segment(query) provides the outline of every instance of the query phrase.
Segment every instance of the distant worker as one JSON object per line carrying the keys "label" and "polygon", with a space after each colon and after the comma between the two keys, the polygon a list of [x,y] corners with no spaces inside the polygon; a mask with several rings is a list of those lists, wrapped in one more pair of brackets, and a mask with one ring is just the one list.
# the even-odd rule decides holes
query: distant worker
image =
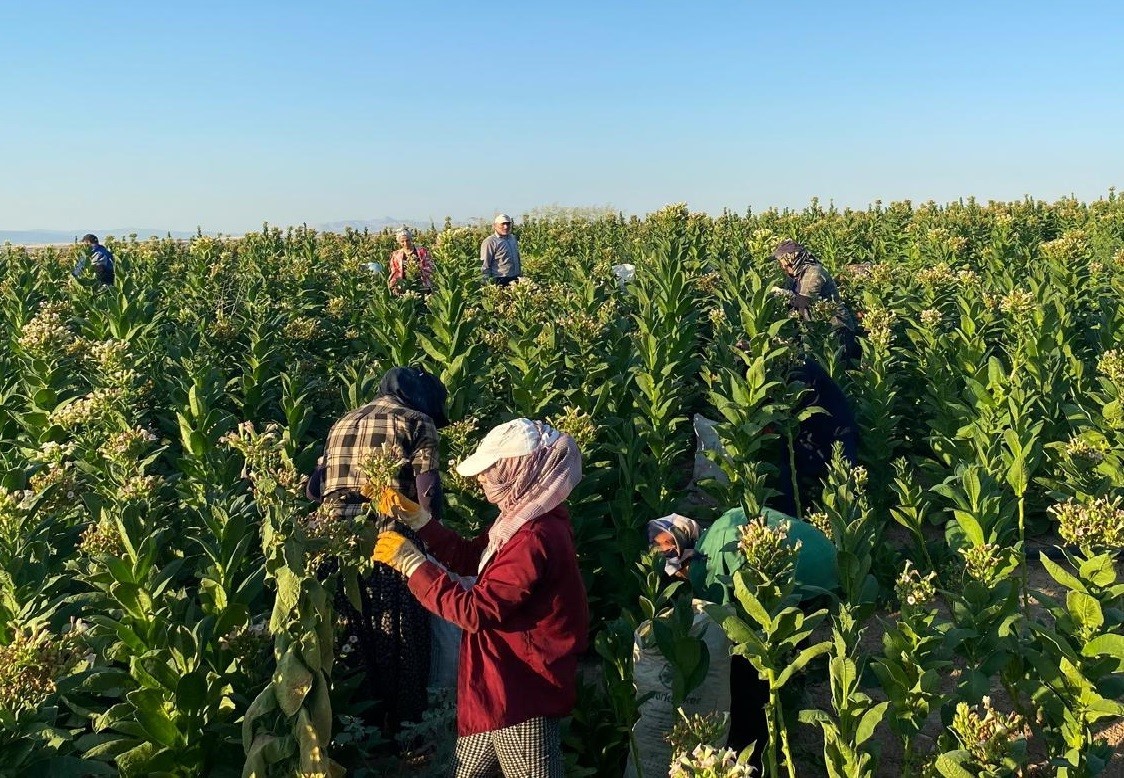
{"label": "distant worker", "polygon": [[113,255],[105,246],[101,245],[96,235],[87,234],[82,237],[80,243],[88,247],[79,260],[72,272],[73,278],[79,278],[88,263],[90,264],[95,277],[99,283],[107,286],[115,284],[115,264]]}
{"label": "distant worker", "polygon": [[521,266],[517,240],[512,233],[512,220],[510,216],[501,213],[494,218],[494,232],[482,242],[480,252],[484,280],[504,287],[521,277]]}
{"label": "distant worker", "polygon": [[405,280],[408,286],[416,280],[422,289],[427,292],[432,290],[432,277],[434,265],[428,250],[414,244],[412,231],[408,227],[403,227],[396,232],[396,237],[399,248],[390,255],[388,284],[392,292],[398,293],[400,283]]}
{"label": "distant worker", "polygon": [[790,308],[797,311],[803,319],[811,319],[811,308],[820,301],[834,302],[838,308],[830,321],[843,347],[845,358],[849,361],[856,361],[861,354],[856,338],[856,323],[850,311],[843,302],[831,274],[814,254],[803,245],[787,238],[777,246],[772,255],[778,262],[787,279],[783,287],[774,287],[774,292],[787,298]]}

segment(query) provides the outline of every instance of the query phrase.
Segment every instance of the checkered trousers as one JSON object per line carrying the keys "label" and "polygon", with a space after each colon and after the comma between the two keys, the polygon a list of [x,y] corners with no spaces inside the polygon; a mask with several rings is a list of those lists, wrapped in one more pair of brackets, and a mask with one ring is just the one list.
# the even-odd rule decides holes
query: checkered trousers
{"label": "checkered trousers", "polygon": [[322,493],[327,498],[338,492],[356,492],[367,481],[360,468],[364,459],[387,444],[404,462],[398,474],[396,488],[411,499],[417,499],[414,474],[439,469],[438,431],[429,417],[402,404],[392,397],[380,396],[372,402],[341,417],[329,431],[324,451],[325,471]]}
{"label": "checkered trousers", "polygon": [[564,765],[561,743],[560,719],[537,717],[522,723],[501,729],[458,738],[455,751],[452,778],[492,778],[500,775],[506,778],[564,778]]}

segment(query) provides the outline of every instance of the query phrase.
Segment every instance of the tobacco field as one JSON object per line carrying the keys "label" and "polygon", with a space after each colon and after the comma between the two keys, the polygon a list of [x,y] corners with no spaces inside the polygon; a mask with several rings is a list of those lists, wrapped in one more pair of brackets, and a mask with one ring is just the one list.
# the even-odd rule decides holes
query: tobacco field
{"label": "tobacco field", "polygon": [[[583,452],[585,477],[569,501],[594,624],[578,706],[563,728],[568,769],[572,775],[621,776],[637,711],[631,663],[634,628],[653,617],[681,695],[705,672],[682,592],[665,586],[647,549],[646,521],[677,511],[705,521],[739,504],[752,514],[772,499],[775,455],[798,423],[791,412],[804,388],[788,377],[796,359],[815,357],[846,391],[860,427],[859,466],[835,460],[819,499],[800,508],[838,547],[839,598],[808,614],[793,605],[791,560],[753,544],[725,634],[770,682],[768,775],[1111,775],[1124,711],[1124,589],[1117,558],[1124,536],[1124,201],[1113,192],[1096,201],[873,205],[862,211],[827,209],[706,216],[677,204],[644,217],[558,212],[517,220],[525,280],[506,288],[481,285],[477,249],[491,228],[447,225],[416,235],[437,263],[432,294],[393,294],[367,263],[387,261],[394,234],[265,228],[240,238],[107,239],[117,261],[117,285],[104,290],[70,278],[71,247],[0,249],[0,776],[441,775],[452,745],[452,703],[436,700],[424,719],[390,739],[369,724],[331,604],[337,592],[350,590],[371,542],[361,527],[324,526],[303,487],[334,419],[371,399],[383,372],[394,365],[422,364],[448,386],[451,426],[441,432],[449,523],[476,532],[494,516],[480,494],[451,468],[493,425],[517,416],[544,419],[575,436]],[[845,368],[830,329],[830,304],[801,321],[770,290],[782,277],[769,253],[787,236],[817,253],[865,330],[859,364]],[[723,478],[692,487],[695,412],[718,421]],[[634,264],[635,279],[621,284],[611,267]],[[315,575],[321,560],[342,559],[333,576]]]}

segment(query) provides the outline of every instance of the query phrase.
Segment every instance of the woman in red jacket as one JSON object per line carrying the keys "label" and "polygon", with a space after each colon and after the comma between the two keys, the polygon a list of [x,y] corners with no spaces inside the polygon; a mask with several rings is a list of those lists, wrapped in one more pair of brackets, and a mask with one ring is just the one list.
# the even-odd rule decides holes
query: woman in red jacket
{"label": "woman in red jacket", "polygon": [[[431,518],[424,510],[393,492],[385,493],[378,508],[414,528],[439,565],[429,560],[403,536],[394,532],[380,533],[373,557],[406,575],[410,590],[426,608],[463,629],[458,682],[458,737],[453,775],[459,777],[492,775],[499,769],[505,776],[564,776],[559,723],[575,704],[578,657],[587,645],[588,611],[568,513],[562,504],[581,478],[581,455],[572,437],[541,422],[517,419],[490,430],[476,451],[456,467],[463,476],[477,476],[488,500],[500,508],[500,516],[487,532],[469,541]],[[467,589],[447,573],[478,577]]]}

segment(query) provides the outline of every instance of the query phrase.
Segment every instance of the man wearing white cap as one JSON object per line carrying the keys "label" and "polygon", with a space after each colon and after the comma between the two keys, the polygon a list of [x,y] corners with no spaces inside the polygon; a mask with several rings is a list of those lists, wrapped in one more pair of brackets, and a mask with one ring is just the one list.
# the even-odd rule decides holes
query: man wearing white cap
{"label": "man wearing white cap", "polygon": [[[578,657],[586,647],[589,615],[568,512],[562,504],[582,477],[580,453],[573,438],[539,421],[517,419],[490,430],[475,452],[456,467],[460,474],[477,478],[488,501],[499,507],[500,515],[487,532],[469,541],[430,517],[428,512],[389,489],[379,499],[378,510],[411,526],[440,565],[429,560],[400,533],[380,533],[373,559],[391,566],[407,577],[409,588],[425,608],[463,629],[458,675],[457,740],[453,774],[459,778],[486,775],[562,777],[564,773],[559,724],[575,705]],[[467,589],[448,573],[479,578]]]}
{"label": "man wearing white cap", "polygon": [[502,286],[506,286],[519,278],[521,274],[521,262],[516,238],[512,233],[512,218],[506,214],[500,213],[494,219],[494,233],[486,238],[481,244],[480,255],[484,279]]}

